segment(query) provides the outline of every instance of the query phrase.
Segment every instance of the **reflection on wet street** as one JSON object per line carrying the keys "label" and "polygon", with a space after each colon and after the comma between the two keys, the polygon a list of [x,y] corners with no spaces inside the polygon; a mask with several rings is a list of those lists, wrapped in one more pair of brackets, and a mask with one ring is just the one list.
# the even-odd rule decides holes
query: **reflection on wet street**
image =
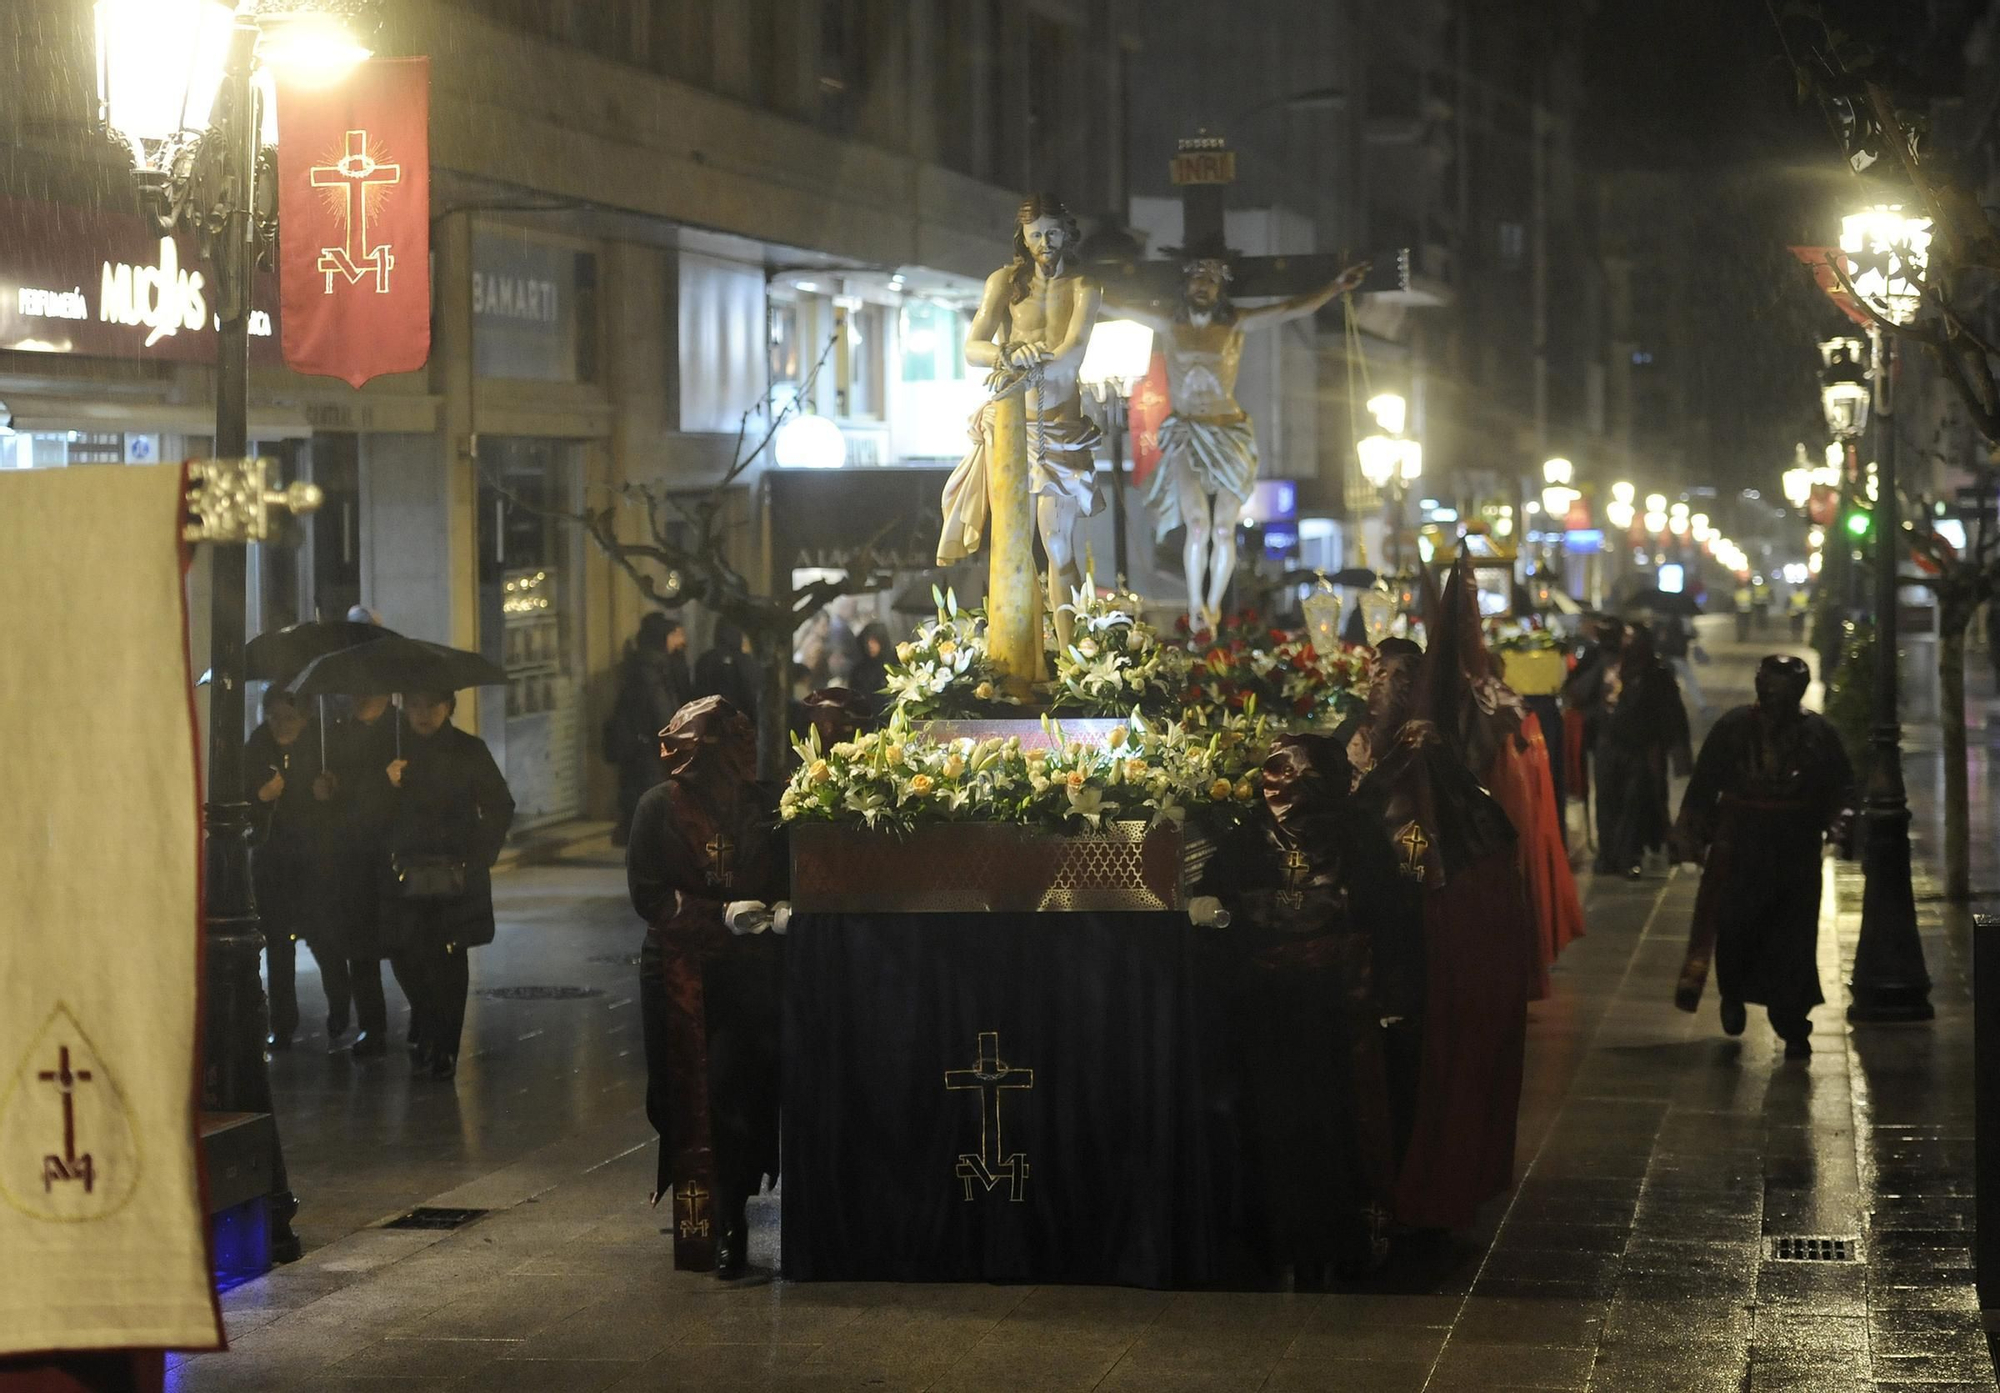
{"label": "reflection on wet street", "polygon": [[[1856,868],[1828,862],[1814,1058],[1788,1064],[1759,1010],[1740,1041],[1720,1033],[1713,992],[1695,1017],[1671,1004],[1697,879],[1587,882],[1588,933],[1558,964],[1551,998],[1533,1005],[1517,1186],[1474,1233],[1407,1244],[1379,1278],[1329,1294],[1157,1292],[1117,1289],[752,1284],[734,1289],[672,1269],[660,1215],[645,1205],[654,1166],[630,960],[641,936],[608,847],[499,877],[500,939],[476,955],[467,1053],[455,1085],[410,1079],[400,1059],[358,1065],[301,1048],[273,1067],[308,1257],[225,1297],[235,1351],[179,1364],[178,1389],[977,1388],[1459,1390],[1951,1390],[1995,1388],[1971,1281],[1972,1155],[1969,919],[1934,893],[1936,731],[1912,733],[1920,905],[1938,1019],[1926,1026],[1849,1028],[1841,1017],[1860,904]],[[1715,710],[1746,699],[1757,648],[1710,642],[1718,660],[1702,674]],[[1975,886],[2000,886],[1985,748],[1975,748]],[[378,1222],[420,1201],[495,1211],[450,1234],[385,1231]],[[753,1204],[754,1262],[774,1260],[777,1200]],[[496,999],[480,993],[507,987],[584,987],[600,994],[553,1000]],[[318,984],[301,975],[308,1021]]]}

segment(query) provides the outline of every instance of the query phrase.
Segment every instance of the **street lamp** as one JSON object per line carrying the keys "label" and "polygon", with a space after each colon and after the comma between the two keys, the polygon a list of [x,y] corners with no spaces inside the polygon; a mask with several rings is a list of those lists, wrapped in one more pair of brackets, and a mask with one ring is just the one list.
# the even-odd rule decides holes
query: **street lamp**
{"label": "street lamp", "polygon": [[[1869,335],[1879,481],[1873,521],[1876,574],[1876,653],[1870,765],[1865,809],[1864,896],[1847,1019],[1854,1022],[1916,1021],[1931,1019],[1930,983],[1917,929],[1911,875],[1910,818],[1900,750],[1897,589],[1900,545],[1893,392],[1897,366],[1897,337],[1871,325]],[[1839,246],[1850,262],[1852,287],[1883,321],[1899,326],[1913,322],[1921,306],[1931,233],[1930,219],[1906,216],[1898,207],[1878,206],[1844,218]],[[1870,402],[1856,390],[1849,352],[1837,372],[1831,355],[1823,395],[1831,428],[1854,439],[1867,420]]]}
{"label": "street lamp", "polygon": [[[243,487],[263,495],[262,462],[247,461],[249,289],[255,255],[275,234],[275,181],[266,147],[274,137],[268,75],[271,63],[303,64],[323,78],[368,55],[353,31],[366,0],[243,0],[234,6],[214,0],[98,0],[96,7],[98,108],[105,133],[127,151],[145,209],[163,235],[181,228],[195,237],[209,265],[217,327],[215,469],[239,468]],[[242,545],[218,544],[211,549],[210,703],[204,855],[204,1016],[202,1102],[208,1110],[272,1113],[264,1050],[266,1009],[258,972],[262,938],[248,868],[249,807],[243,800],[243,662],[247,552]],[[274,1120],[270,1210],[272,1258],[283,1263],[299,1256],[299,1243],[289,1224],[298,1204],[290,1191]],[[296,495],[310,507],[310,489]]]}
{"label": "street lamp", "polygon": [[1837,337],[1819,343],[1822,358],[1821,391],[1823,411],[1829,433],[1835,441],[1845,444],[1857,440],[1865,433],[1872,397],[1867,370],[1863,360],[1864,347],[1861,340],[1849,337]]}
{"label": "street lamp", "polygon": [[1403,506],[1409,486],[1422,477],[1422,443],[1402,436],[1407,420],[1407,401],[1399,393],[1387,392],[1370,397],[1365,406],[1379,429],[1355,443],[1362,475],[1383,495],[1391,567],[1398,561],[1396,538],[1401,529]]}
{"label": "street lamp", "polygon": [[1782,493],[1794,509],[1804,509],[1810,501],[1815,479],[1815,468],[1810,464],[1803,442],[1795,446],[1795,462],[1793,467],[1784,471],[1781,477]]}
{"label": "street lamp", "polygon": [[1128,564],[1124,438],[1128,424],[1126,402],[1133,385],[1144,379],[1150,369],[1154,331],[1148,326],[1129,319],[1102,320],[1094,326],[1078,376],[1102,408],[1112,448],[1114,551],[1117,586],[1124,587]]}

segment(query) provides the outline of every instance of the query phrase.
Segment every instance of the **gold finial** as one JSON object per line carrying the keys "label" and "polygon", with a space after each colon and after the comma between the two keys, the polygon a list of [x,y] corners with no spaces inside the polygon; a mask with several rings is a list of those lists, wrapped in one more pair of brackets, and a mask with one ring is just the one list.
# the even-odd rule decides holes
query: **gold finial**
{"label": "gold finial", "polygon": [[324,498],[320,487],[300,480],[281,489],[273,487],[277,462],[264,457],[190,461],[187,465],[186,498],[188,515],[182,533],[188,542],[243,543],[268,540],[275,530],[273,511],[280,508],[296,516],[317,510]]}

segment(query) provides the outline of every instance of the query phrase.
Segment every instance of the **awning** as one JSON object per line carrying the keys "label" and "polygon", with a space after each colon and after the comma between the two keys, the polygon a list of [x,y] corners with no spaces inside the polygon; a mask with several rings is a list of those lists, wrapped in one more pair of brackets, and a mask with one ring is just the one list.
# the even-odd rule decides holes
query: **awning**
{"label": "awning", "polygon": [[[166,433],[212,437],[215,430],[215,411],[213,405],[164,403],[136,399],[67,397],[7,392],[0,396],[13,415],[12,428],[19,433],[77,430],[87,432]],[[301,409],[251,406],[248,414],[249,436],[253,441],[311,437],[314,429]]]}

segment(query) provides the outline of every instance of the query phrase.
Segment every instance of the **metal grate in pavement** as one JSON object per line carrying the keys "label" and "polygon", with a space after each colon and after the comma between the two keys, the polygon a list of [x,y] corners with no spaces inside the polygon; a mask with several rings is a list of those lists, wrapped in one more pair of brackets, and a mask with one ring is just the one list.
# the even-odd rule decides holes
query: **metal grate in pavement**
{"label": "metal grate in pavement", "polygon": [[1780,1235],[1768,1238],[1766,1261],[1801,1262],[1853,1262],[1857,1257],[1855,1240],[1845,1237]]}
{"label": "metal grate in pavement", "polygon": [[474,1221],[491,1211],[484,1208],[451,1208],[423,1206],[416,1208],[381,1226],[388,1229],[445,1231],[456,1229]]}
{"label": "metal grate in pavement", "polygon": [[540,985],[525,986],[501,987],[485,990],[480,994],[490,999],[531,1001],[587,999],[603,995],[603,988],[564,985],[560,986]]}

